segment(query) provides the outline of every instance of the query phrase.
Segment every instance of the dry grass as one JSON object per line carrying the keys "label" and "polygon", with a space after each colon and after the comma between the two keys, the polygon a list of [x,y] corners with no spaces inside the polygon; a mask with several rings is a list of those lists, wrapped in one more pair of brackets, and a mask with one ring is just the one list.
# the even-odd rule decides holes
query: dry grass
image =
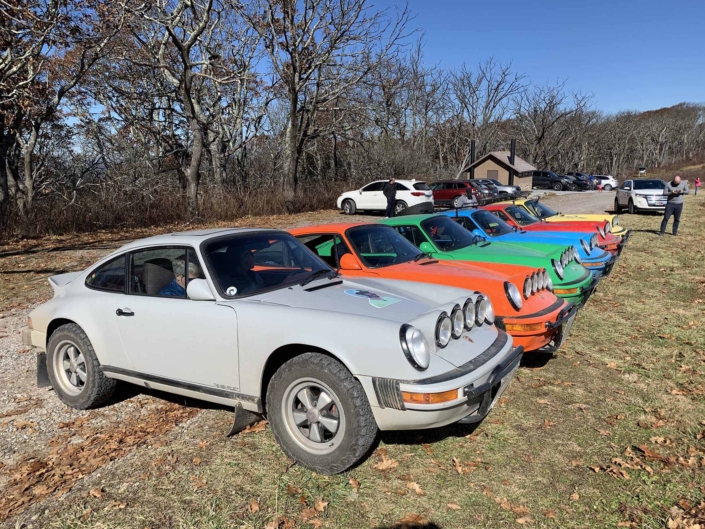
{"label": "dry grass", "polygon": [[[621,216],[623,224],[636,230],[613,275],[605,280],[578,318],[566,347],[553,359],[530,357],[496,409],[477,429],[455,426],[437,430],[384,434],[371,457],[345,475],[326,477],[289,464],[268,430],[224,438],[229,416],[225,410],[206,410],[171,434],[164,446],[144,447],[83,480],[63,501],[51,500],[8,524],[34,523],[36,527],[175,528],[394,527],[412,515],[434,527],[663,527],[674,506],[696,505],[705,493],[705,277],[701,264],[705,255],[705,234],[700,220],[705,213],[705,198],[688,197],[679,238],[655,235],[661,216]],[[386,472],[374,468],[383,457],[399,464]],[[101,499],[88,492],[99,485],[106,493]]]}

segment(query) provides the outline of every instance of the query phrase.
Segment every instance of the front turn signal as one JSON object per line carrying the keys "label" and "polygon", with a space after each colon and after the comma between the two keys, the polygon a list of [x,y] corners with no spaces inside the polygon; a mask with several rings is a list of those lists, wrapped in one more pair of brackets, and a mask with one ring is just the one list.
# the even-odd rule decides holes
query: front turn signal
{"label": "front turn signal", "polygon": [[459,397],[459,389],[455,389],[439,393],[426,393],[402,392],[402,398],[405,403],[416,404],[435,404],[452,401]]}

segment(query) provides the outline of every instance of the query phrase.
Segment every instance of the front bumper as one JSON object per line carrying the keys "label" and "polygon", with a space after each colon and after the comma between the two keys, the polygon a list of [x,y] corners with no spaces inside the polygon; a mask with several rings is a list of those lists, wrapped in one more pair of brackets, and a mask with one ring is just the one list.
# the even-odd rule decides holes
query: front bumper
{"label": "front bumper", "polygon": [[[513,347],[511,338],[500,330],[497,339],[488,349],[467,363],[439,376],[416,380],[401,380],[372,377],[358,377],[365,388],[371,388],[374,396],[370,401],[378,427],[382,430],[405,430],[435,428],[458,422],[476,422],[482,420],[505,390],[518,367],[523,354],[523,346]],[[437,404],[411,404],[403,401],[402,392],[421,393],[438,393],[457,389],[458,397],[450,401]]]}
{"label": "front bumper", "polygon": [[593,278],[589,285],[582,289],[582,299],[576,308],[582,308],[595,291],[599,282],[599,278],[594,277]]}
{"label": "front bumper", "polygon": [[543,348],[555,340],[563,322],[566,311],[571,305],[562,298],[557,298],[553,304],[538,312],[531,314],[500,317],[495,317],[495,326],[509,333],[512,337],[515,345],[521,345],[525,352],[532,352]]}
{"label": "front bumper", "polygon": [[21,337],[23,345],[31,347],[35,347],[41,350],[45,350],[46,334],[42,332],[33,329],[27,326],[26,326],[21,329]]}

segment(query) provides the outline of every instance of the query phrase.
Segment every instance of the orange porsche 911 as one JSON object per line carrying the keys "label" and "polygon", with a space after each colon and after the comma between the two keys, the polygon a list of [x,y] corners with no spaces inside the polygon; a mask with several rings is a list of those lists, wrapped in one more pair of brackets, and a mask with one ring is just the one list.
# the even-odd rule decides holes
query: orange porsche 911
{"label": "orange porsche 911", "polygon": [[522,266],[493,264],[491,269],[468,263],[445,264],[429,257],[389,226],[377,224],[346,223],[305,227],[290,230],[301,242],[344,276],[373,278],[411,282],[431,283],[476,290],[489,296],[495,311],[495,324],[512,335],[515,345],[522,345],[526,351],[559,349],[569,333],[577,308],[552,293],[546,271]]}

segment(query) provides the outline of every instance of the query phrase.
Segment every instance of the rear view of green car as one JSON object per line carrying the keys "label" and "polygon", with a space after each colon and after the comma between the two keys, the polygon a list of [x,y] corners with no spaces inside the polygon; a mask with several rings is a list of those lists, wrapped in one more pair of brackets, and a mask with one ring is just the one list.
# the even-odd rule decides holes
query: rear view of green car
{"label": "rear view of green car", "polygon": [[436,259],[447,261],[470,261],[477,265],[487,264],[488,269],[501,269],[502,265],[517,265],[538,268],[544,268],[548,271],[553,290],[557,296],[580,305],[584,304],[595,289],[597,282],[589,271],[575,260],[576,252],[574,248],[566,248],[562,246],[544,245],[542,249],[533,249],[514,244],[490,241],[472,234],[445,215],[411,215],[391,218],[379,221],[392,227],[427,254]]}

